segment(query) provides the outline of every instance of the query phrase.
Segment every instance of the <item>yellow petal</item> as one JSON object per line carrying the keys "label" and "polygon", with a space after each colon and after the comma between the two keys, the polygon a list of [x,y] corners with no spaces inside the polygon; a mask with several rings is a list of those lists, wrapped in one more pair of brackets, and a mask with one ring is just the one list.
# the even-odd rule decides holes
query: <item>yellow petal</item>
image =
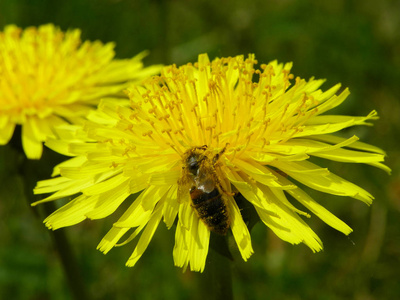
{"label": "yellow petal", "polygon": [[169,170],[164,172],[154,173],[152,173],[149,179],[148,183],[151,185],[169,185],[169,186],[178,184],[177,183],[177,182],[182,175],[182,171],[179,169],[171,170]]}
{"label": "yellow petal", "polygon": [[193,214],[191,230],[189,232],[189,240],[190,238],[189,247],[189,253],[188,258],[190,265],[191,271],[203,272],[209,248],[210,231],[203,222],[194,215]]}
{"label": "yellow petal", "polygon": [[83,178],[93,177],[97,174],[101,173],[108,172],[112,166],[112,162],[108,161],[100,163],[92,164],[94,163],[87,163],[79,167],[66,167],[60,168],[60,172],[61,176],[72,179],[78,179],[76,180]]}
{"label": "yellow petal", "polygon": [[4,145],[8,143],[10,140],[14,132],[15,128],[15,123],[8,122],[3,126],[0,125],[0,145]]}
{"label": "yellow petal", "polygon": [[38,139],[38,138],[35,134],[35,130],[36,124],[34,120],[30,118],[28,118],[26,123],[22,127],[22,144],[24,151],[29,159],[40,159],[42,155],[43,147],[42,141]]}
{"label": "yellow petal", "polygon": [[98,199],[94,208],[85,214],[87,218],[92,219],[97,219],[104,218],[108,216],[113,213],[130,194],[129,191],[129,184],[128,186],[129,179],[120,177],[122,178],[118,178],[118,184],[114,183],[115,187],[110,189],[94,196],[95,197],[98,195]]}
{"label": "yellow petal", "polygon": [[184,228],[180,222],[178,222],[175,234],[175,243],[173,251],[173,255],[174,261],[175,266],[180,267],[184,269],[183,271],[185,271],[189,263],[188,257],[189,251],[188,252],[189,246],[188,247],[189,242],[187,241],[189,232],[186,228]]}
{"label": "yellow petal", "polygon": [[100,195],[96,195],[87,197],[83,194],[62,207],[45,219],[46,226],[53,229],[74,225],[88,218],[94,219],[103,218],[113,213],[120,204],[129,196],[127,180],[121,183],[120,185],[109,191]]}
{"label": "yellow petal", "polygon": [[259,199],[256,195],[257,189],[256,184],[254,181],[252,182],[247,178],[244,176],[242,176],[237,172],[233,170],[227,168],[224,173],[228,176],[227,177],[231,183],[244,197],[247,200],[254,205],[264,209],[264,211],[268,211],[271,214],[277,217],[277,215],[273,212],[269,210],[267,206],[265,206],[265,203],[259,200]]}
{"label": "yellow petal", "polygon": [[318,109],[317,114],[321,114],[338,106],[344,101],[350,93],[348,88],[345,89],[339,96],[333,95],[340,88],[340,84],[337,84],[332,88],[328,91],[325,93],[331,92],[332,97],[322,103],[323,104],[318,105]]}
{"label": "yellow petal", "polygon": [[[371,145],[358,141],[357,141],[349,145],[347,145],[348,148],[370,152],[386,155],[386,153],[381,149],[375,146]],[[308,139],[312,139],[332,144],[337,144],[341,143],[346,140],[345,138],[337,136],[331,135],[316,135],[307,137]]]}
{"label": "yellow petal", "polygon": [[297,137],[309,136],[313,135],[328,134],[339,131],[345,128],[357,125],[370,125],[365,121],[376,118],[376,112],[374,111],[365,117],[339,116],[328,116],[326,115],[322,116],[318,116],[310,119],[302,129],[293,136]]}
{"label": "yellow petal", "polygon": [[104,253],[105,254],[109,252],[116,244],[121,238],[130,228],[124,228],[112,227],[109,231],[103,238],[97,247],[97,249]]}
{"label": "yellow petal", "polygon": [[160,186],[148,186],[131,205],[114,225],[114,226],[119,227],[135,227],[139,226],[143,223],[149,222],[148,221],[155,206],[165,195],[168,191],[170,187]]}
{"label": "yellow petal", "polygon": [[186,201],[182,202],[179,207],[178,223],[180,223],[183,228],[186,228],[186,230],[189,230],[191,225],[191,220],[193,216],[193,209],[190,205],[191,202],[189,194],[187,194],[187,198]]}
{"label": "yellow petal", "polygon": [[118,186],[123,182],[128,181],[129,179],[121,174],[117,174],[117,175],[106,180],[102,181],[82,190],[82,193],[88,196],[101,194],[113,189]]}
{"label": "yellow petal", "polygon": [[64,168],[64,167],[68,168],[69,167],[76,168],[82,166],[85,162],[86,164],[87,160],[85,156],[78,156],[69,159],[55,166],[53,170],[52,177],[60,175],[60,169]]}
{"label": "yellow petal", "polygon": [[34,194],[42,194],[54,192],[58,190],[62,189],[70,185],[71,182],[70,179],[62,177],[56,177],[58,178],[54,178],[46,180],[39,181],[36,186],[34,190]]}
{"label": "yellow petal", "polygon": [[282,185],[267,167],[263,166],[256,162],[252,161],[245,161],[241,159],[236,159],[232,162],[238,167],[245,173],[255,180],[269,186],[282,189],[287,189],[296,188],[293,185],[287,186]]}
{"label": "yellow petal", "polygon": [[294,155],[304,153],[312,154],[316,152],[320,152],[331,151],[339,148],[348,146],[352,144],[359,139],[355,136],[344,140],[339,143],[333,145],[325,143],[320,142],[306,138],[295,138],[280,144],[272,145],[268,146],[268,151],[281,154],[290,155]]}
{"label": "yellow petal", "polygon": [[163,210],[164,221],[168,229],[170,229],[174,223],[179,210],[179,204],[177,200],[177,193],[178,185],[173,185],[170,190],[166,196],[166,201]]}
{"label": "yellow petal", "polygon": [[306,223],[294,212],[276,198],[269,188],[258,184],[259,188],[257,195],[262,201],[267,202],[270,209],[274,211],[279,216],[278,218],[274,217],[257,207],[255,207],[262,221],[275,232],[276,235],[282,239],[293,244],[305,243],[314,252],[322,251],[322,242]]}
{"label": "yellow petal", "polygon": [[382,169],[390,173],[390,168],[389,168],[381,163],[379,163],[384,161],[384,155],[380,154],[370,153],[350,150],[342,149],[335,149],[337,150],[313,153],[313,155],[323,158],[335,161],[351,163],[362,163],[369,164]]}
{"label": "yellow petal", "polygon": [[[32,206],[34,206],[41,203],[47,202],[77,194],[78,193],[83,189],[92,185],[93,183],[91,179],[84,179],[82,180],[78,180],[65,182],[64,184],[60,184],[57,186],[61,189],[58,191],[42,200],[32,203]],[[39,194],[45,191],[46,192],[51,190],[50,186],[48,189],[44,189],[40,188],[34,190],[34,194]],[[51,183],[51,179],[47,181]]]}
{"label": "yellow petal", "polygon": [[227,201],[228,210],[230,215],[231,224],[231,228],[233,235],[242,257],[244,261],[247,261],[250,256],[252,255],[253,251],[250,234],[246,225],[244,222],[239,209],[236,203],[232,197],[230,197],[230,201]]}
{"label": "yellow petal", "polygon": [[147,248],[158,226],[162,216],[162,210],[159,206],[153,213],[142,234],[134,251],[127,261],[126,266],[130,267],[134,266],[143,254]]}
{"label": "yellow petal", "polygon": [[176,231],[175,244],[173,252],[174,262],[176,266],[184,268],[184,270],[190,265],[191,271],[198,271],[202,272],[204,269],[209,247],[209,241],[210,231],[191,209],[192,212],[190,218],[190,224],[189,228],[185,228],[182,223],[178,222]]}
{"label": "yellow petal", "polygon": [[301,162],[278,162],[275,166],[296,180],[316,190],[335,195],[344,196],[349,196],[362,201],[368,204],[372,203],[373,196],[365,190],[350,182],[345,180],[342,178],[331,173],[326,169],[322,169],[310,162],[303,161]]}
{"label": "yellow petal", "polygon": [[302,190],[299,187],[299,189],[288,191],[289,195],[290,194],[302,204],[306,207],[314,214],[327,224],[333,228],[347,235],[351,233],[352,229],[346,224],[314,200]]}
{"label": "yellow petal", "polygon": [[[300,188],[290,190],[286,192],[291,195],[298,201],[307,208],[314,214],[327,224],[339,231],[340,231],[347,235],[351,233],[352,229],[345,223],[319,204]],[[278,173],[274,174],[283,182],[290,185],[290,181],[283,176]]]}

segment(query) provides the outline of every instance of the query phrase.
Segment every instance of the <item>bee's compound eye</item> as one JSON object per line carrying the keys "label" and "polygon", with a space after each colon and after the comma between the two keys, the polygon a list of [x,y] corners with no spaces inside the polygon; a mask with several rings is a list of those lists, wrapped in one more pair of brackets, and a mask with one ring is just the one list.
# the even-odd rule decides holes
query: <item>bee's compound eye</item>
{"label": "bee's compound eye", "polygon": [[189,166],[189,171],[195,175],[195,172],[196,174],[199,167],[198,163],[196,162],[197,163],[189,164],[188,168]]}
{"label": "bee's compound eye", "polygon": [[189,171],[192,175],[197,175],[197,173],[199,168],[199,164],[196,158],[194,157],[190,157],[188,160],[188,164],[187,164]]}
{"label": "bee's compound eye", "polygon": [[194,171],[194,170],[198,169],[198,164],[196,163],[191,165],[190,164],[189,169]]}

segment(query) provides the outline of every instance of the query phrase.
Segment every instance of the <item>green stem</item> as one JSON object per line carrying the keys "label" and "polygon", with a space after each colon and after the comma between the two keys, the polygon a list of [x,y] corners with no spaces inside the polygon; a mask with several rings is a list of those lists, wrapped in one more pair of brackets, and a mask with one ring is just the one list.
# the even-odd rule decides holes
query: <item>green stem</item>
{"label": "green stem", "polygon": [[[69,287],[74,299],[80,300],[89,299],[85,287],[81,272],[80,272],[76,258],[73,252],[69,241],[63,229],[60,229],[56,231],[47,230],[52,237],[53,245],[59,256]],[[51,168],[58,163],[61,157],[58,155],[45,149],[42,157],[40,161],[29,160],[25,158],[20,170],[21,175],[23,178],[26,197],[29,207],[40,220],[43,220],[43,216],[39,212],[37,207],[32,207],[30,204],[34,201],[39,199],[34,199],[33,189],[37,181],[43,179],[48,178],[51,173]],[[46,216],[47,216],[54,212],[57,208],[54,202],[51,202],[40,205],[43,209]]]}
{"label": "green stem", "polygon": [[219,248],[221,244],[221,239],[225,239],[225,237],[221,237],[217,237],[211,238],[210,242],[218,247],[211,245],[208,256],[205,270],[203,274],[202,287],[201,287],[204,292],[204,296],[207,300],[216,299],[214,300],[221,299],[228,300],[233,299],[232,280],[232,260],[225,255],[220,255],[225,251],[218,251],[213,249]]}
{"label": "green stem", "polygon": [[[57,252],[59,256],[69,287],[74,298],[78,300],[89,299],[87,295],[82,276],[75,256],[72,250],[71,245],[66,234],[64,229],[59,229],[55,231],[49,231],[53,241],[53,245]],[[54,202],[44,203],[43,207],[46,215],[49,215],[56,210],[56,206]]]}

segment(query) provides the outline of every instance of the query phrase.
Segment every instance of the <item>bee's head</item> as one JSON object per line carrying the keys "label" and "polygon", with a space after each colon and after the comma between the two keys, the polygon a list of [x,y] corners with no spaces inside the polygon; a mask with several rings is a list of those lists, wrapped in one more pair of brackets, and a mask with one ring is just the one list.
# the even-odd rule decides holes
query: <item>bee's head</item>
{"label": "bee's head", "polygon": [[187,160],[187,166],[188,170],[191,175],[196,176],[198,175],[201,159],[199,156],[194,154],[194,155],[189,156]]}
{"label": "bee's head", "polygon": [[207,149],[207,145],[203,145],[205,146],[198,147],[194,147],[190,149],[185,153],[184,158],[184,164],[183,169],[187,168],[188,171],[190,175],[194,176],[198,176],[200,167],[202,162],[206,157],[205,153]]}

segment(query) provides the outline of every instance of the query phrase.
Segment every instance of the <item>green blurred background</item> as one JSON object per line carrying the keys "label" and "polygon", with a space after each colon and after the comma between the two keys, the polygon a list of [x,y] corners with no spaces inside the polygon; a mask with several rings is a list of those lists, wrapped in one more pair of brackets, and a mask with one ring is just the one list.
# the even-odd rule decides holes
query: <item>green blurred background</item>
{"label": "green blurred background", "polygon": [[[233,291],[236,299],[400,299],[400,179],[399,175],[400,75],[400,1],[347,0],[329,1],[258,0],[254,1],[175,1],[79,0],[60,1],[42,0],[0,1],[0,27],[13,23],[23,27],[51,22],[66,30],[70,28],[80,28],[84,39],[116,42],[116,57],[128,58],[145,49],[151,50],[144,62],[148,65],[158,63],[179,65],[196,59],[199,53],[208,52],[211,57],[255,53],[260,64],[275,59],[294,62],[293,74],[304,77],[326,78],[325,89],[339,82],[351,89],[351,96],[334,112],[351,115],[365,115],[375,108],[381,117],[373,127],[356,127],[343,133],[346,137],[356,133],[363,141],[379,146],[388,152],[387,164],[393,171],[391,176],[369,166],[323,162],[331,170],[363,187],[377,198],[371,208],[356,200],[314,193],[314,197],[353,228],[354,232],[348,237],[336,232],[314,216],[307,221],[324,242],[325,250],[314,255],[305,245],[294,246],[280,241],[263,224],[257,224],[251,232],[255,252],[247,263],[237,258],[233,265]],[[147,251],[134,268],[126,268],[124,264],[134,248],[134,244],[114,249],[105,256],[96,250],[96,246],[116,218],[112,216],[105,220],[87,221],[65,230],[75,253],[89,299],[203,299],[207,293],[207,285],[199,273],[185,272],[173,266],[172,251],[174,243],[174,230],[169,231],[161,224]],[[73,299],[49,233],[42,223],[44,212],[39,211],[39,216],[28,207],[24,191],[27,187],[21,175],[23,157],[9,146],[3,146],[0,152],[0,299]]]}

